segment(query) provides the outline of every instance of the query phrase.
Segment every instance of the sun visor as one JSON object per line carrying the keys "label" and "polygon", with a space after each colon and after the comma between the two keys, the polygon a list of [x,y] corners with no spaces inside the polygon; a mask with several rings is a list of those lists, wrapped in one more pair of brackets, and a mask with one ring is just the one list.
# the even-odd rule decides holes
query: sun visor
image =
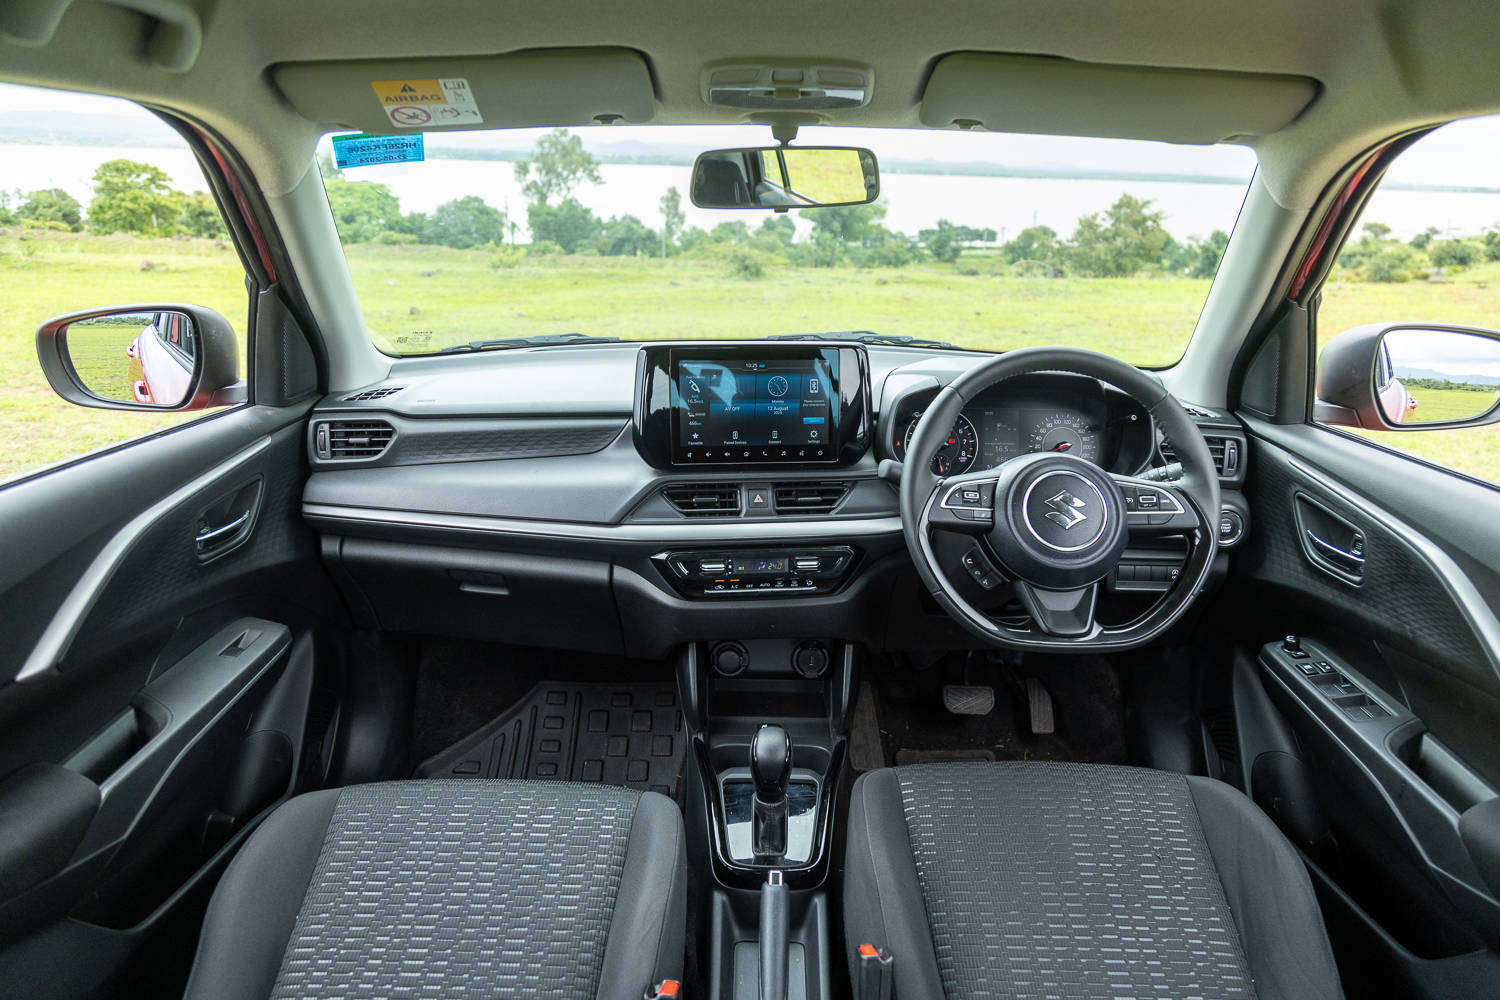
{"label": "sun visor", "polygon": [[923,126],[941,128],[972,121],[990,131],[1143,139],[1190,144],[1211,144],[1234,137],[1272,133],[1289,124],[1319,93],[1316,81],[1299,76],[1109,65],[1046,57],[981,53],[958,53],[940,59],[932,70],[919,110]]}
{"label": "sun visor", "polygon": [[654,95],[648,66],[637,52],[619,48],[538,49],[493,56],[286,63],[271,68],[271,77],[298,113],[315,123],[378,134],[446,130],[573,126],[619,121],[640,124],[654,115]]}

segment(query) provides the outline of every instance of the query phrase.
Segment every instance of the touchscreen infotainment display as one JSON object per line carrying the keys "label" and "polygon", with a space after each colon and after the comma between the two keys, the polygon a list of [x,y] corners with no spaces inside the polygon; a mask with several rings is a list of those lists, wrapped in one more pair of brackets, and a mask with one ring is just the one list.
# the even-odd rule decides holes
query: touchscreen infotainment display
{"label": "touchscreen infotainment display", "polygon": [[676,454],[688,462],[781,461],[827,460],[836,453],[839,416],[838,351],[828,351],[802,357],[715,357],[706,351],[698,357],[674,357],[674,414]]}

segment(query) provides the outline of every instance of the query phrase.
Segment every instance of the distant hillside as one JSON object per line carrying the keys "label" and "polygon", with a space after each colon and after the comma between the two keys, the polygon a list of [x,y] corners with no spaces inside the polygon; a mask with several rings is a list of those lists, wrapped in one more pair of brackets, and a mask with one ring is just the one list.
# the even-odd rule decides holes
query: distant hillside
{"label": "distant hillside", "polygon": [[1405,381],[1418,379],[1487,386],[1500,386],[1500,376],[1476,374],[1456,374],[1423,368],[1409,367],[1399,367],[1396,375]]}

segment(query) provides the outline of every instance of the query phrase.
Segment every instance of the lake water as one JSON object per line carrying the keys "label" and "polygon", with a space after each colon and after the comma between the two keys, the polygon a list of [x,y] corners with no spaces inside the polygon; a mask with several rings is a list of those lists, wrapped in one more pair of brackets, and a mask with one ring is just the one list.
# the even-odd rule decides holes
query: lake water
{"label": "lake water", "polygon": [[[994,228],[1003,241],[1030,225],[1045,224],[1066,237],[1082,214],[1104,210],[1124,192],[1149,200],[1166,214],[1166,229],[1179,239],[1232,227],[1245,194],[1243,184],[984,177],[887,173],[881,176],[887,227],[912,234],[943,219],[980,228]],[[120,157],[151,163],[166,171],[175,187],[189,191],[206,187],[192,154],[183,148],[0,144],[0,191],[60,187],[88,205],[92,172],[103,161]],[[345,174],[350,179],[387,183],[406,211],[428,211],[453,198],[476,193],[520,222],[517,239],[525,240],[525,202],[509,162],[434,159],[420,164],[359,168]],[[1377,193],[1364,217],[1390,225],[1397,236],[1408,238],[1431,227],[1466,235],[1500,222],[1500,193],[1387,190]],[[687,166],[606,165],[600,167],[604,184],[580,186],[575,196],[600,216],[632,214],[653,228],[660,226],[659,198],[671,186],[686,194],[691,169]],[[689,225],[707,228],[738,218],[758,227],[763,213],[699,210],[683,200]],[[811,222],[798,218],[798,232],[807,232]]]}

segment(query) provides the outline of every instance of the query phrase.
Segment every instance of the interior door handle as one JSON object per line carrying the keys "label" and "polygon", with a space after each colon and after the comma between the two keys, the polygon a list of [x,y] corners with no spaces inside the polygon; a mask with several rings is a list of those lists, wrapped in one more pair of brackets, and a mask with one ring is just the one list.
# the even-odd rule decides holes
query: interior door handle
{"label": "interior door handle", "polygon": [[202,531],[195,536],[196,547],[198,554],[203,554],[217,545],[229,540],[248,522],[252,512],[247,510],[224,525]]}
{"label": "interior door handle", "polygon": [[1363,556],[1343,549],[1319,537],[1310,529],[1306,529],[1306,536],[1318,551],[1326,557],[1343,561],[1349,564],[1353,568],[1362,568],[1366,560]]}

